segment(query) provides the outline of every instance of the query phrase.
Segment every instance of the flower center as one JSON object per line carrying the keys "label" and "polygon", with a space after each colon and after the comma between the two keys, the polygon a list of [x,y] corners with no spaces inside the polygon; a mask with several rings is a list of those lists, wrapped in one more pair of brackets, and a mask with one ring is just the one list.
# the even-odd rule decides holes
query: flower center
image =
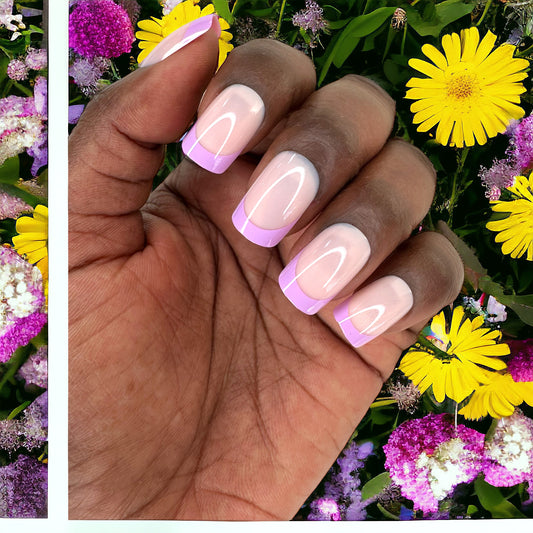
{"label": "flower center", "polygon": [[476,77],[467,72],[465,73],[459,73],[452,75],[448,82],[447,91],[449,96],[461,100],[471,97],[477,87],[477,82]]}

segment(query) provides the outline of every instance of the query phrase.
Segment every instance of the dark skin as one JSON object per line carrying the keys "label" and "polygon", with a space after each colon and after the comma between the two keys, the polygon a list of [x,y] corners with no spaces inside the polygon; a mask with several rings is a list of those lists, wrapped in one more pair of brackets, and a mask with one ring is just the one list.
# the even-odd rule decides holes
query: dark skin
{"label": "dark skin", "polygon": [[[70,276],[69,450],[70,519],[127,519],[286,520],[292,518],[328,470],[397,363],[401,351],[412,344],[425,321],[456,296],[462,281],[462,264],[450,244],[440,235],[429,233],[408,237],[429,207],[434,189],[434,172],[422,154],[403,142],[388,140],[394,117],[394,105],[378,87],[354,76],[315,92],[313,67],[304,55],[274,41],[257,41],[234,50],[216,76],[217,40],[212,30],[166,60],[133,73],[103,92],[87,109],[70,138]],[[199,114],[222,88],[232,83],[245,83],[262,94],[267,110],[264,123],[245,151],[254,153],[238,159],[223,176],[212,175],[187,159],[151,194],[151,182],[161,163],[165,144],[181,137],[193,118],[206,88]],[[231,214],[260,169],[280,150],[317,152],[316,146],[324,147],[315,159],[322,186],[314,203],[280,246],[268,249],[249,243],[231,224]],[[299,312],[283,295],[276,280],[282,268],[320,230],[335,221],[347,219],[366,233],[374,251],[369,262],[336,299],[313,317]],[[349,345],[332,317],[332,308],[368,281],[390,274],[402,275],[413,291],[415,305],[391,330],[357,350]],[[343,123],[334,116],[344,112],[338,101],[355,103]],[[371,120],[362,112],[374,106]]]}

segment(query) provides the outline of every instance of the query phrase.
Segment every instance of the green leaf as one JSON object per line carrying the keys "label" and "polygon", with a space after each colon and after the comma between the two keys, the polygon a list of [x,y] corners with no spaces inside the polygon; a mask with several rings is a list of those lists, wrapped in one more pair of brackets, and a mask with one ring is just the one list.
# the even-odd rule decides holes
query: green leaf
{"label": "green leaf", "polygon": [[19,165],[20,165],[18,156],[10,158],[6,160],[2,166],[0,166],[0,183],[9,184],[16,184],[19,179]]}
{"label": "green leaf", "polygon": [[476,2],[466,2],[462,0],[446,0],[435,5],[435,12],[429,12],[422,15],[414,8],[408,6],[404,8],[407,14],[407,19],[411,27],[421,36],[432,36],[437,38],[444,27],[453,22],[472,12],[476,5]]}
{"label": "green leaf", "polygon": [[370,408],[377,408],[385,406],[392,405],[397,403],[396,400],[392,399],[378,399],[371,404]]}
{"label": "green leaf", "polygon": [[384,508],[382,504],[378,503],[377,506],[378,508],[385,517],[396,521],[399,521],[400,519],[399,517],[390,512],[386,509]]}
{"label": "green leaf", "polygon": [[391,17],[395,10],[393,7],[382,7],[368,14],[354,18],[346,27],[343,31],[337,45],[333,60],[334,65],[339,69],[355,49],[360,38],[366,37],[377,30],[383,23]]}
{"label": "green leaf", "polygon": [[43,198],[40,198],[24,190],[16,185],[9,184],[5,183],[0,183],[0,191],[3,191],[10,195],[15,196],[21,198],[25,202],[32,207],[34,207],[39,204],[47,205],[47,200]]}
{"label": "green leaf", "polygon": [[478,497],[483,508],[490,512],[493,518],[528,518],[521,512],[502,495],[500,489],[489,484],[479,477],[475,480],[474,485],[475,493]]}
{"label": "green leaf", "polygon": [[229,24],[233,24],[234,18],[229,8],[228,0],[213,0],[213,4],[218,15],[228,22]]}
{"label": "green leaf", "polygon": [[13,419],[22,411],[29,405],[31,404],[31,401],[26,401],[11,411],[11,413],[7,416],[7,420],[9,420]]}
{"label": "green leaf", "polygon": [[391,481],[390,476],[388,472],[382,472],[382,473],[371,479],[363,486],[361,492],[361,497],[363,501],[377,495],[383,491],[386,487],[390,485]]}
{"label": "green leaf", "polygon": [[467,508],[467,516],[471,516],[474,514],[478,512],[478,508],[474,505],[469,505]]}

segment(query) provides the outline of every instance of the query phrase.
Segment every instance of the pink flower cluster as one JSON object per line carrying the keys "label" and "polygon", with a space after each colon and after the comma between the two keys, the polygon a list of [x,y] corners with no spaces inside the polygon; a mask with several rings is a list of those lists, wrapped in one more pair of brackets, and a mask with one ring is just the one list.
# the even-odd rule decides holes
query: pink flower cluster
{"label": "pink flower cluster", "polygon": [[47,67],[47,51],[43,49],[28,48],[26,55],[23,59],[14,59],[10,61],[7,67],[7,75],[12,79],[18,81],[25,80],[28,76],[29,70],[34,70],[38,71]]}

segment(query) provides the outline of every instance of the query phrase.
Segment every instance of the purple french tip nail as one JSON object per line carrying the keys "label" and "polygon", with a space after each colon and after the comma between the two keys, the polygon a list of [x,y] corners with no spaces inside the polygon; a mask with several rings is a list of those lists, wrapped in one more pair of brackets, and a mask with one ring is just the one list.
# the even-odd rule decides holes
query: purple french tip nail
{"label": "purple french tip nail", "polygon": [[220,174],[224,173],[240,154],[240,152],[226,155],[215,154],[205,148],[201,145],[196,133],[196,123],[186,135],[182,142],[182,149],[185,155],[203,168],[213,173]]}
{"label": "purple french tip nail", "polygon": [[201,17],[177,29],[162,40],[144,59],[140,64],[140,68],[152,65],[165,59],[201,36],[207,32],[213,26],[220,37],[221,30],[217,15],[213,14],[207,16]]}
{"label": "purple french tip nail", "polygon": [[244,198],[242,199],[232,216],[232,220],[235,227],[243,236],[253,243],[265,247],[272,247],[277,245],[290,230],[295,225],[296,221],[282,228],[270,230],[261,228],[252,223],[246,214],[244,206]]}
{"label": "purple french tip nail", "polygon": [[349,314],[349,309],[350,297],[348,299],[335,308],[333,313],[335,318],[342,330],[345,336],[352,346],[356,348],[362,346],[375,338],[375,336],[369,336],[360,332],[356,329],[351,321]]}
{"label": "purple french tip nail", "polygon": [[293,258],[281,273],[278,280],[281,288],[284,294],[295,307],[306,314],[310,315],[314,314],[330,301],[331,298],[318,300],[310,297],[304,293],[298,284],[296,271],[296,267],[299,258],[302,252]]}

